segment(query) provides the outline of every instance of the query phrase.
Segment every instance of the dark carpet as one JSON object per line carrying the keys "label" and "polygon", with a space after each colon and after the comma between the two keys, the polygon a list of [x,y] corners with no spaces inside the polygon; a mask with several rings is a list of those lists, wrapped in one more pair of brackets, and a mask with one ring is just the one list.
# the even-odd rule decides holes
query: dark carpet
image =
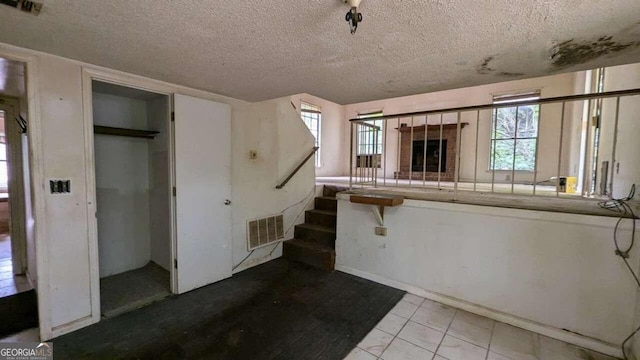
{"label": "dark carpet", "polygon": [[53,340],[55,357],[62,359],[90,358],[95,359],[329,359],[342,360],[388,312],[403,296],[404,292],[340,272],[327,273],[279,259],[245,271],[218,283],[157,302],[141,309],[126,313]]}
{"label": "dark carpet", "polygon": [[149,262],[147,265],[141,268],[100,279],[101,310],[103,317],[112,317],[162,299],[171,295],[170,290],[170,273],[155,263]]}

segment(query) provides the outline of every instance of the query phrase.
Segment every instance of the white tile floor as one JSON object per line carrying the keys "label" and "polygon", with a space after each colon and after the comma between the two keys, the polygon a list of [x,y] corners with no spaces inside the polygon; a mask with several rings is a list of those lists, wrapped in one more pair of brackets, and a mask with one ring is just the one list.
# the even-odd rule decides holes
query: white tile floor
{"label": "white tile floor", "polygon": [[402,301],[397,304],[344,360],[370,360],[374,359],[391,360],[558,360],[613,360],[614,358],[594,352],[531,332],[457,309],[410,294],[406,294]]}

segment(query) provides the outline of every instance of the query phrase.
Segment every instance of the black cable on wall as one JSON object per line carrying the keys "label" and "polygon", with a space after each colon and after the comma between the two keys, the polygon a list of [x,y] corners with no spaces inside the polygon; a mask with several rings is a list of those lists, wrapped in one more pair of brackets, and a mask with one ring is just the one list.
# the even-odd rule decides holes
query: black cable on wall
{"label": "black cable on wall", "polygon": [[[627,197],[619,199],[614,199],[597,203],[602,208],[617,212],[621,214],[614,228],[613,238],[615,249],[615,255],[619,256],[624,262],[629,271],[632,275],[639,289],[640,289],[640,279],[631,266],[628,260],[635,243],[636,223],[637,218],[629,202],[635,197],[636,185],[633,184]],[[626,220],[630,220],[632,223],[631,237],[629,246],[623,250],[620,246],[618,236],[618,231],[621,223]],[[640,330],[640,325],[621,343],[624,360],[630,360],[626,351],[626,345]]]}

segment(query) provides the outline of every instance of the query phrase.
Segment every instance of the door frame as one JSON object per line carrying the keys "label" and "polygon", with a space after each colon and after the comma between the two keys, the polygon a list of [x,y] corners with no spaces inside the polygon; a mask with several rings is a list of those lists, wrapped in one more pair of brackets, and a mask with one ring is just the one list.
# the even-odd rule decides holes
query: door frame
{"label": "door frame", "polygon": [[[27,137],[29,144],[29,164],[34,225],[34,237],[36,257],[36,288],[37,294],[40,331],[40,337],[45,338],[52,332],[51,317],[51,306],[49,292],[48,251],[46,237],[46,209],[45,198],[46,194],[44,175],[44,153],[42,137],[42,120],[40,110],[40,86],[39,65],[37,53],[25,50],[10,45],[0,44],[0,57],[7,59],[21,62],[25,64],[25,75],[27,102]],[[44,284],[42,287],[37,284]]]}
{"label": "door frame", "polygon": [[[215,240],[207,238],[220,229],[215,222],[208,221],[206,214],[214,219],[227,220],[232,224],[233,209],[229,207],[232,193],[231,169],[232,161],[231,150],[231,105],[222,102],[176,93],[174,97],[175,118],[173,122],[174,170],[178,194],[185,194],[174,198],[175,206],[175,234],[181,241],[177,244],[176,259],[179,264],[177,293],[181,294],[233,276],[232,250],[233,246],[232,236],[233,226],[228,227],[228,233],[222,232],[224,236]],[[203,153],[222,152],[222,170],[214,166],[219,158],[212,161],[211,156],[199,157]],[[213,132],[223,134],[224,141],[208,135],[194,143],[194,138]],[[212,185],[219,190],[218,184],[225,187],[228,192],[210,191]],[[212,148],[197,146],[201,141],[209,141]],[[212,125],[214,129],[202,129]],[[216,174],[212,179],[210,173]],[[221,193],[223,198],[217,198]],[[221,130],[220,126],[226,127]]]}
{"label": "door frame", "polygon": [[12,115],[9,117],[5,117],[4,123],[7,154],[7,165],[9,177],[8,181],[7,190],[9,198],[9,217],[12,257],[13,274],[23,274],[27,270],[26,227],[26,215],[25,188],[22,149],[22,134],[17,132],[16,125],[12,120],[18,116],[20,112],[20,108],[19,99],[12,97],[0,95],[0,109]]}
{"label": "door frame", "polygon": [[[210,92],[128,73],[24,48],[3,43],[0,43],[0,57],[24,63],[26,67],[26,81],[28,125],[29,161],[34,227],[34,238],[36,249],[36,264],[37,270],[36,289],[38,296],[38,304],[40,335],[42,339],[49,339],[87,326],[100,321],[99,290],[99,279],[97,251],[90,251],[95,244],[92,234],[97,228],[88,227],[87,240],[89,248],[89,263],[92,270],[90,274],[90,288],[91,314],[63,325],[53,327],[52,320],[53,303],[51,298],[49,256],[49,244],[47,240],[47,215],[46,200],[49,195],[46,182],[44,165],[45,157],[42,125],[41,100],[41,62],[59,59],[79,67],[84,79],[86,73],[107,82],[114,82],[162,94],[171,95],[178,92],[187,95],[229,104],[232,108],[232,119],[235,106],[246,102]],[[92,126],[92,117],[87,117],[84,110],[83,119],[84,132],[87,133],[87,125]],[[87,90],[85,86],[82,90],[84,103]],[[94,203],[87,199],[87,210],[93,208],[89,202]],[[85,161],[93,164],[89,157],[85,155]],[[85,140],[85,152],[88,145]],[[87,214],[88,219],[94,217]],[[86,83],[83,79],[82,86]],[[87,95],[91,96],[91,90]]]}
{"label": "door frame", "polygon": [[[171,120],[171,113],[173,109],[173,93],[163,85],[127,74],[82,67],[82,82],[83,110],[85,145],[85,159],[88,203],[87,207],[89,232],[88,237],[90,256],[90,266],[92,317],[96,323],[101,319],[100,300],[100,285],[99,264],[97,215],[95,168],[94,139],[93,127],[92,82],[94,80],[155,93],[167,96],[168,103],[167,110],[167,128],[169,132],[169,169],[170,185],[175,186],[173,143],[173,128]],[[175,234],[175,208],[173,195],[170,199],[171,259],[175,258],[176,239]],[[177,273],[174,267],[170,267],[170,289],[172,293],[177,293]]]}

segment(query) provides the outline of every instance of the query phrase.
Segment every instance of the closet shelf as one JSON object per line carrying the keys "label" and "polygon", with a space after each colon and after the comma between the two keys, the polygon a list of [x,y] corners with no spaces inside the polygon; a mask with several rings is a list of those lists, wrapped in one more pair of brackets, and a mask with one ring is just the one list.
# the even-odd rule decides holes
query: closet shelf
{"label": "closet shelf", "polygon": [[94,134],[118,136],[130,137],[150,139],[154,139],[159,132],[157,131],[142,130],[136,129],[131,129],[111,127],[102,126],[94,125]]}

